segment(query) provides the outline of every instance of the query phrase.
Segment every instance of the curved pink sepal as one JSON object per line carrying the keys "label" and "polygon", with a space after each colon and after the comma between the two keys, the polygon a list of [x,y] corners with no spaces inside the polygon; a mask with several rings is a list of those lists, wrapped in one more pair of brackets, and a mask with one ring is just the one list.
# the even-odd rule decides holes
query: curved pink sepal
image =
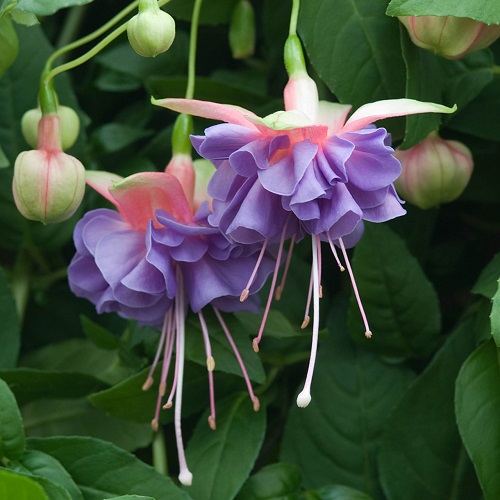
{"label": "curved pink sepal", "polygon": [[349,119],[339,133],[352,132],[359,130],[372,123],[380,119],[422,113],[453,113],[456,109],[456,105],[451,108],[438,104],[403,98],[399,99],[383,100],[361,106]]}
{"label": "curved pink sepal", "polygon": [[254,113],[243,108],[236,106],[203,101],[177,98],[170,98],[157,100],[152,98],[151,100],[152,104],[164,107],[168,109],[182,113],[244,126],[253,130],[257,130],[255,126],[247,117],[257,117]]}
{"label": "curved pink sepal", "polygon": [[113,173],[104,171],[92,171],[86,170],[86,183],[92,188],[114,205],[118,207],[118,205],[116,201],[110,193],[109,190],[113,185],[122,181],[123,177]]}
{"label": "curved pink sepal", "polygon": [[346,120],[348,114],[352,107],[351,105],[343,105],[339,103],[332,103],[325,101],[319,101],[318,108],[318,123],[328,126],[328,136],[335,135],[343,126]]}
{"label": "curved pink sepal", "polygon": [[162,208],[175,218],[183,222],[190,222],[193,217],[190,207],[180,183],[174,176],[164,172],[145,172],[132,175],[124,179],[110,188],[110,192],[116,201],[121,214],[125,217],[134,228],[142,230],[146,229],[150,221],[155,219],[155,211]]}

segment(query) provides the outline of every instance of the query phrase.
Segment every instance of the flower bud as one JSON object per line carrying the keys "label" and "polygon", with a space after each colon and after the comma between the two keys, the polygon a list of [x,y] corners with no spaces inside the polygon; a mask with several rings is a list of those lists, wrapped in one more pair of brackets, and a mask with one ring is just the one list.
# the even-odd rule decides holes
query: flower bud
{"label": "flower bud", "polygon": [[229,45],[234,59],[246,59],[254,54],[255,46],[255,17],[253,7],[249,0],[240,0],[235,7],[233,11],[229,27]]}
{"label": "flower bud", "polygon": [[13,26],[10,16],[5,14],[0,16],[0,78],[12,64],[18,55],[19,47],[19,43],[17,34]]}
{"label": "flower bud", "polygon": [[[61,144],[63,151],[72,147],[78,138],[80,127],[80,121],[77,113],[70,107],[58,105],[57,110],[57,115],[59,116],[61,125]],[[21,120],[21,127],[23,135],[26,141],[31,147],[36,148],[38,143],[38,128],[42,113],[40,108],[36,108],[28,111],[24,114]]]}
{"label": "flower bud", "polygon": [[128,22],[127,29],[128,38],[131,45],[135,52],[144,57],[155,57],[159,54],[168,50],[172,44],[175,37],[175,21],[169,14],[163,11],[158,7],[157,2],[153,1],[143,1],[139,3],[139,12]]}
{"label": "flower bud", "polygon": [[38,149],[21,153],[17,158],[14,167],[13,190],[14,199],[18,209],[26,218],[47,223],[60,222],[67,219],[74,213],[81,203],[85,189],[85,170],[81,163],[75,158],[62,152],[60,145],[60,121],[58,115],[44,115],[40,121],[39,128],[39,140]]}
{"label": "flower bud", "polygon": [[440,17],[436,16],[406,16],[398,18],[406,27],[413,42],[418,46],[450,59],[459,59],[467,54],[487,47],[500,37],[500,25],[488,25],[472,19],[463,17],[445,16]]}
{"label": "flower bud", "polygon": [[394,183],[399,194],[411,203],[423,209],[427,209],[454,200],[459,197],[467,185],[471,176],[473,168],[473,160],[470,150],[463,144],[457,141],[445,140],[439,137],[437,133],[433,133],[416,146],[404,151],[395,151],[394,155],[402,164],[402,172],[399,178]]}

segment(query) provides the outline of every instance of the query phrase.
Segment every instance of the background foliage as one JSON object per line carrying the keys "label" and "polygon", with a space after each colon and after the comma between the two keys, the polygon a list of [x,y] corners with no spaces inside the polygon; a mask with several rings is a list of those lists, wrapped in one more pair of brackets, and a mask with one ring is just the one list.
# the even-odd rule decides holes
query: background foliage
{"label": "background foliage", "polygon": [[[150,427],[156,395],[141,390],[159,333],[111,315],[97,316],[92,305],[71,295],[64,274],[73,253],[72,230],[82,213],[103,203],[90,192],[78,213],[64,224],[43,226],[23,219],[15,209],[11,193],[12,167],[18,153],[29,148],[20,132],[20,118],[25,111],[36,106],[40,70],[53,48],[90,32],[111,18],[127,2],[78,0],[4,0],[0,2],[0,19],[13,19],[19,42],[19,55],[0,79],[0,396],[0,497],[40,499],[267,499],[379,500],[418,499],[500,499],[500,294],[499,290],[500,192],[500,78],[493,65],[500,62],[500,43],[456,62],[443,59],[413,46],[394,15],[464,15],[487,22],[500,22],[497,1],[437,2],[426,0],[304,0],[299,19],[299,32],[323,98],[358,105],[380,99],[406,97],[458,105],[458,113],[442,118],[441,136],[462,140],[473,152],[476,168],[467,190],[458,201],[426,212],[407,205],[408,215],[383,226],[369,226],[354,252],[353,267],[375,337],[366,342],[347,278],[325,263],[322,332],[311,406],[304,410],[294,407],[295,395],[306,368],[310,339],[299,327],[307,293],[310,254],[306,244],[297,246],[285,295],[273,306],[259,356],[252,351],[250,341],[260,318],[244,313],[228,318],[262,402],[257,414],[241,391],[245,386],[214,322],[210,325],[217,364],[215,376],[219,426],[215,433],[206,425],[208,397],[201,333],[195,321],[189,321],[183,416],[188,459],[195,477],[192,488],[178,487],[177,470],[171,412],[162,412],[162,431],[154,437]],[[124,175],[143,170],[163,170],[170,156],[170,135],[175,114],[149,105],[150,97],[183,96],[186,80],[189,23],[193,1],[173,0],[165,7],[177,20],[177,37],[170,51],[153,60],[138,57],[123,36],[87,64],[55,79],[61,103],[76,108],[85,127],[71,152],[90,169],[108,170]],[[227,43],[228,25],[235,0],[204,0],[198,50],[196,98],[241,105],[261,116],[282,108],[282,91],[287,79],[281,60],[292,2],[255,0],[257,36],[256,55],[244,61],[233,60]],[[396,145],[413,146],[440,124],[435,114],[387,121]],[[210,122],[196,119],[196,133],[201,133]]]}

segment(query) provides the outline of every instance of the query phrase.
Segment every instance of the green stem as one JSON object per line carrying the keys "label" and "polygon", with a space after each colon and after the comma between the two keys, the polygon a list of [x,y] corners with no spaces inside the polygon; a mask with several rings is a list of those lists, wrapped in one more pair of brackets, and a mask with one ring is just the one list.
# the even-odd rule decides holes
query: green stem
{"label": "green stem", "polygon": [[77,7],[70,8],[68,14],[66,17],[56,44],[57,49],[60,49],[69,45],[72,41],[76,39],[76,35],[84,19],[87,9],[88,11],[89,4]]}
{"label": "green stem", "polygon": [[33,288],[35,289],[44,290],[48,288],[53,284],[67,277],[67,268],[65,267],[60,269],[42,277],[33,280]]}
{"label": "green stem", "polygon": [[188,79],[185,97],[188,99],[192,99],[194,95],[196,62],[197,40],[199,20],[200,12],[203,0],[196,0],[193,9],[190,36],[188,68]]}
{"label": "green stem", "polygon": [[297,29],[298,16],[300,7],[300,0],[292,0],[292,9],[289,28],[289,35],[296,35]]}
{"label": "green stem", "polygon": [[28,254],[25,248],[21,248],[13,269],[11,277],[11,286],[14,299],[16,305],[16,309],[20,325],[23,324],[29,297],[30,283],[30,278],[31,262]]}
{"label": "green stem", "polygon": [[152,443],[153,459],[153,466],[156,471],[163,475],[167,475],[168,471],[168,467],[167,456],[164,437],[163,433],[160,427],[156,433]]}

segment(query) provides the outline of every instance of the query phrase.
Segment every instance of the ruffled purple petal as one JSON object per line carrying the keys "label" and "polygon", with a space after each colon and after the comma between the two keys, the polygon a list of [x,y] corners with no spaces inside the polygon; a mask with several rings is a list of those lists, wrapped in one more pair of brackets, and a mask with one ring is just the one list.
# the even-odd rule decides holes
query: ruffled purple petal
{"label": "ruffled purple petal", "polygon": [[401,205],[401,201],[395,191],[393,186],[390,186],[386,197],[383,203],[375,207],[363,210],[363,219],[372,222],[384,222],[403,215],[407,212]]}

